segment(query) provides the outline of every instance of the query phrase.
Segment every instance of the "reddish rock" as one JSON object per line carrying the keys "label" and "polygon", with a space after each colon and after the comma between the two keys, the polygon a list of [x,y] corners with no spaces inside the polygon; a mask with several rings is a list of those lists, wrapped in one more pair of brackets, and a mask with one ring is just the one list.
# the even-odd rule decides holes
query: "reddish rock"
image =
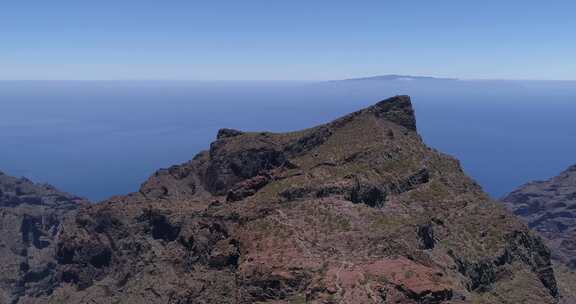
{"label": "reddish rock", "polygon": [[558,292],[548,249],[523,224],[485,194],[476,183],[465,175],[456,160],[425,146],[417,133],[414,113],[408,96],[397,96],[320,126],[292,133],[279,133],[222,131],[210,148],[187,163],[158,171],[135,193],[83,208],[73,217],[64,222],[57,238],[52,264],[51,284],[38,293],[22,287],[18,303],[539,303],[558,303]]}

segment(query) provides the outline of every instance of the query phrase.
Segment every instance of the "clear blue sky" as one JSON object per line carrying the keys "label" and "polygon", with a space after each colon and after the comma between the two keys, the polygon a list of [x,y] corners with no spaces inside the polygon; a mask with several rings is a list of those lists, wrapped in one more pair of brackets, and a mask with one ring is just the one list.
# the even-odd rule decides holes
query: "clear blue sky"
{"label": "clear blue sky", "polygon": [[156,0],[40,1],[18,0],[0,2],[0,79],[174,79],[229,80],[334,79],[396,73],[471,78],[540,79],[576,79],[576,0],[530,1],[502,0],[464,1],[348,1],[298,0],[280,1]]}

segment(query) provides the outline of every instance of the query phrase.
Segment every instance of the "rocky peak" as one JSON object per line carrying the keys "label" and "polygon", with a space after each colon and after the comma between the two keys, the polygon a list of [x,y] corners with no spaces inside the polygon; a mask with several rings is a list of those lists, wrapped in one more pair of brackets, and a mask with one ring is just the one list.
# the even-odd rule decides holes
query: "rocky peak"
{"label": "rocky peak", "polygon": [[391,121],[408,129],[416,132],[416,120],[410,97],[403,95],[401,96],[396,96],[392,98],[382,101],[378,103],[369,109],[369,111],[373,112],[377,117],[381,117],[387,120]]}
{"label": "rocky peak", "polygon": [[234,129],[222,128],[224,129],[220,129],[217,134],[217,139],[227,138],[237,136],[243,134],[243,132]]}
{"label": "rocky peak", "polygon": [[465,175],[456,160],[427,147],[416,132],[414,113],[409,96],[397,96],[322,125],[290,133],[220,131],[216,141],[188,162],[157,171],[142,186],[140,191],[81,208],[59,231],[52,258],[44,262],[51,267],[46,277],[51,284],[36,290],[25,284],[18,285],[21,303],[83,303],[87,302],[162,303],[458,303],[557,303],[559,296],[548,249],[524,225],[486,195],[475,182]]}
{"label": "rocky peak", "polygon": [[[198,191],[215,196],[227,196],[231,190],[237,191],[240,186],[240,182],[262,186],[273,180],[273,176],[280,171],[292,169],[296,165],[288,160],[295,156],[312,151],[324,143],[340,130],[350,125],[362,126],[366,128],[380,120],[389,127],[386,132],[386,137],[394,137],[394,128],[399,132],[403,132],[407,129],[411,131],[416,131],[415,115],[409,96],[396,96],[377,103],[375,105],[348,115],[329,123],[314,128],[287,134],[278,134],[266,132],[244,132],[232,129],[219,129],[217,136],[218,140],[212,143],[207,154],[209,160],[199,168],[193,168],[198,163],[189,163],[156,172],[152,178],[144,184],[142,192],[148,195],[155,194],[162,198],[175,200],[186,198]],[[162,186],[156,182],[159,178],[163,180]],[[236,197],[236,193],[228,197]],[[205,157],[203,152],[199,157]],[[255,177],[256,181],[249,181]],[[197,174],[190,175],[193,171]]]}

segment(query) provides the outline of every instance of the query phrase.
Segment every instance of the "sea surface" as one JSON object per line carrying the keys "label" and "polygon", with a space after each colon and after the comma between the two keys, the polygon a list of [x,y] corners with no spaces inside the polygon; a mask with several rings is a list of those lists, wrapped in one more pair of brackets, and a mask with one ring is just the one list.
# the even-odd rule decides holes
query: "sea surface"
{"label": "sea surface", "polygon": [[50,183],[66,191],[98,201],[114,195],[136,191],[141,183],[157,169],[190,160],[197,152],[208,148],[218,129],[223,127],[254,131],[288,131],[310,127],[362,108],[393,95],[411,94],[416,111],[418,130],[427,144],[460,160],[466,172],[478,181],[490,195],[497,198],[526,182],[551,177],[576,161],[576,81],[474,81],[427,79],[387,79],[322,82],[209,82],[187,81],[0,81],[0,170],[8,174],[28,177],[34,181]]}

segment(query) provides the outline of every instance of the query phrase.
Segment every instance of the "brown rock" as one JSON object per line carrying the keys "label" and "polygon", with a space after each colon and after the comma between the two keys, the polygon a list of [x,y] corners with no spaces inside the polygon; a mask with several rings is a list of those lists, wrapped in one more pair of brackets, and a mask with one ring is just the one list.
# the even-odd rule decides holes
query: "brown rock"
{"label": "brown rock", "polygon": [[456,160],[426,147],[416,132],[414,113],[408,96],[397,96],[318,127],[284,134],[223,132],[206,153],[202,152],[191,161],[156,173],[144,184],[139,192],[82,208],[75,217],[65,221],[54,251],[54,284],[46,287],[41,295],[26,292],[18,300],[23,303],[558,303],[558,292],[547,248],[519,221],[485,195],[476,183],[465,176]]}
{"label": "brown rock", "polygon": [[20,298],[28,295],[37,297],[46,296],[55,284],[54,278],[57,272],[54,257],[54,252],[63,221],[74,214],[76,210],[87,203],[87,201],[72,195],[60,191],[49,185],[34,184],[30,180],[23,178],[16,178],[0,173],[0,299],[0,303],[15,303]]}
{"label": "brown rock", "polygon": [[545,181],[537,181],[526,184],[507,195],[502,200],[506,206],[527,223],[529,227],[542,236],[552,251],[552,257],[556,264],[557,271],[562,279],[569,282],[562,282],[563,293],[566,303],[576,303],[576,293],[568,288],[576,278],[576,165],[570,167],[559,175]]}

